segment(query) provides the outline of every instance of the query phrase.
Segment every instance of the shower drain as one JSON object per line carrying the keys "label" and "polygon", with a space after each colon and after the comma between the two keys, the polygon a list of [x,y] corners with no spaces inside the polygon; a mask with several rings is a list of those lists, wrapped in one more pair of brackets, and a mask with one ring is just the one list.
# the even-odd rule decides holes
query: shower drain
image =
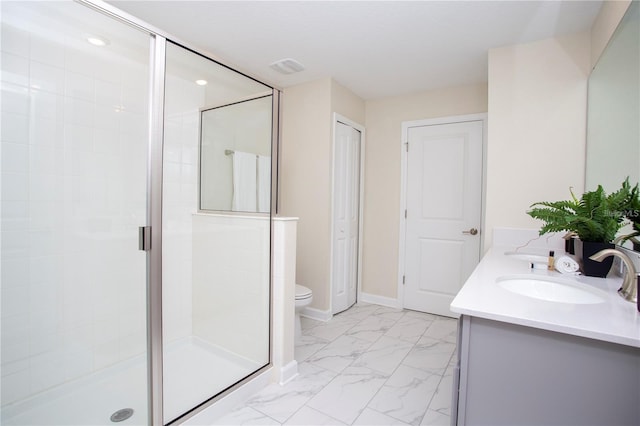
{"label": "shower drain", "polygon": [[129,418],[133,415],[134,411],[133,409],[129,408],[125,408],[117,411],[111,415],[110,420],[113,422],[121,422],[128,419]]}

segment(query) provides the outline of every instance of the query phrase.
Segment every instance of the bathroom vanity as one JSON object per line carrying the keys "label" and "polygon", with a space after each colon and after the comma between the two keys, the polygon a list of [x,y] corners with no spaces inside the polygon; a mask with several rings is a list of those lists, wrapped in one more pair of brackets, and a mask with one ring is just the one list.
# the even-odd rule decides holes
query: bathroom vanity
{"label": "bathroom vanity", "polygon": [[484,258],[451,305],[451,310],[462,315],[459,320],[457,361],[454,374],[452,413],[452,425],[640,425],[640,317],[634,304],[625,301],[617,293],[621,278],[604,279],[579,276],[563,276],[555,271],[531,270],[528,262],[506,255],[509,247],[494,247]]}

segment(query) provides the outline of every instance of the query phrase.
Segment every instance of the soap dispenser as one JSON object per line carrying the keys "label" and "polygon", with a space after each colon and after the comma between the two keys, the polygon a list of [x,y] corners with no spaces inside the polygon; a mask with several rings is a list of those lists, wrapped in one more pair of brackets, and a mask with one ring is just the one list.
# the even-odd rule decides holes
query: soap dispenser
{"label": "soap dispenser", "polygon": [[552,270],[552,272],[555,268],[555,254],[553,250],[551,250],[550,252],[549,250],[548,261],[548,270]]}

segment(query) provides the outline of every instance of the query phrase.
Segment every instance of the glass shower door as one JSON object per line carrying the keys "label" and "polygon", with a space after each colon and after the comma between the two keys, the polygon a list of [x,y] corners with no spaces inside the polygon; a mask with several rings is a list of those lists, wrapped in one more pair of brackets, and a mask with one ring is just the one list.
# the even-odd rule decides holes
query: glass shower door
{"label": "glass shower door", "polygon": [[[272,112],[272,89],[254,80],[173,43],[168,43],[166,53],[165,115],[164,119],[162,288],[163,296],[163,391],[165,423],[178,418],[193,408],[199,406],[269,363],[270,285],[270,215]],[[239,186],[249,190],[244,196],[251,206],[233,209],[239,195]],[[241,155],[246,161],[241,170],[247,173],[241,177],[238,161]],[[240,177],[245,185],[237,185]]]}
{"label": "glass shower door", "polygon": [[1,324],[1,424],[6,425],[70,425],[105,424],[147,424],[146,253],[138,250],[138,227],[147,224],[147,168],[150,35],[75,2],[5,2],[0,2],[2,25],[1,177],[2,181],[1,230]]}

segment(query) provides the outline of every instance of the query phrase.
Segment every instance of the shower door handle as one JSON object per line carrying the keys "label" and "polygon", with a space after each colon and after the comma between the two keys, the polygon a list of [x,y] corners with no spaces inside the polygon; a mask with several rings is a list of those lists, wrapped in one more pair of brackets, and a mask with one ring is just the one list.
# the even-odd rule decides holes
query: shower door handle
{"label": "shower door handle", "polygon": [[151,251],[151,226],[140,226],[139,229],[139,234],[138,238],[139,246],[139,250],[144,251]]}

